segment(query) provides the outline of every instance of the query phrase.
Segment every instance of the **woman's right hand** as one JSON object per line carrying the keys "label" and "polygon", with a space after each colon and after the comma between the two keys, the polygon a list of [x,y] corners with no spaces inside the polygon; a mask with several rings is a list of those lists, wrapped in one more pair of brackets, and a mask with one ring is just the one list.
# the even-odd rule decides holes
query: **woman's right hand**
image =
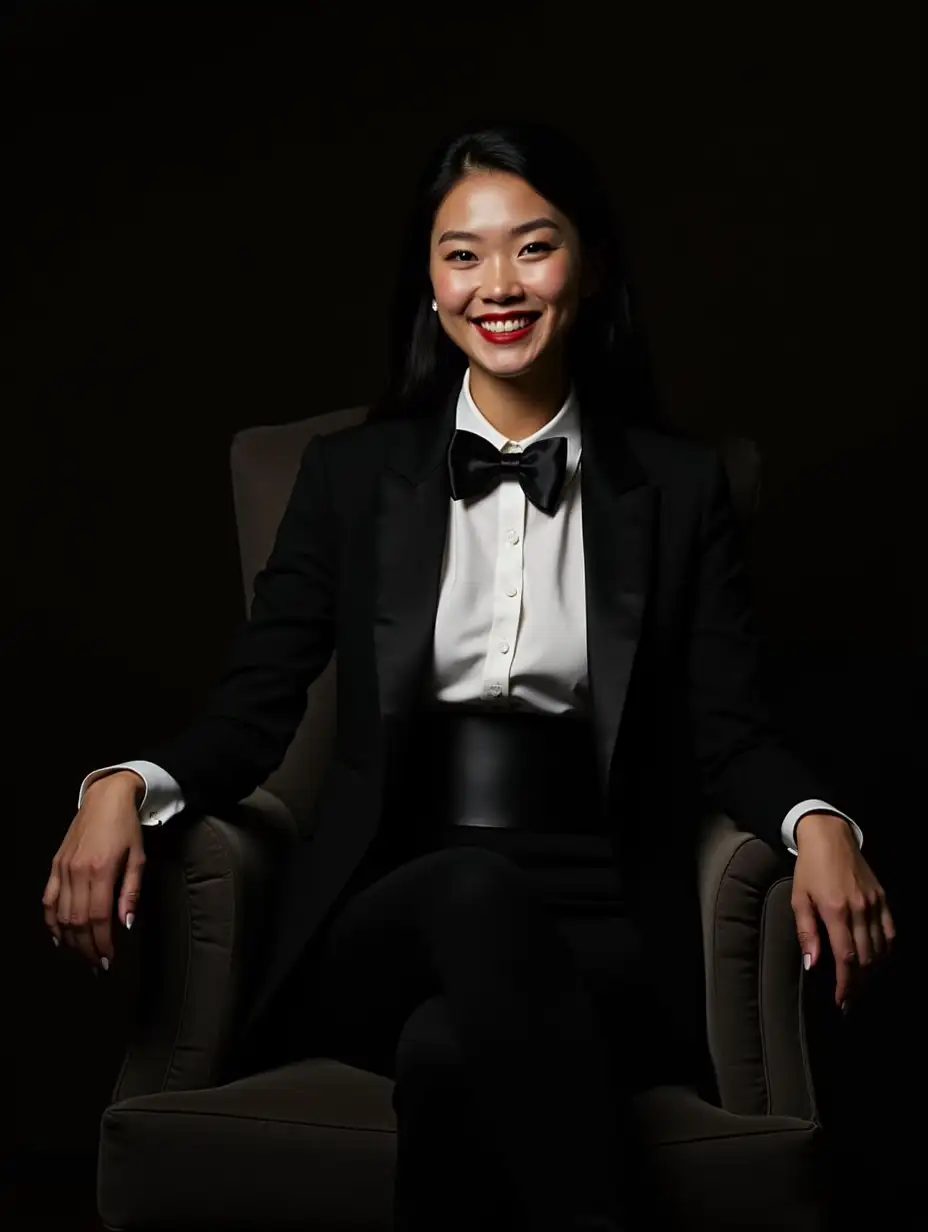
{"label": "woman's right hand", "polygon": [[45,921],[57,945],[62,941],[94,965],[108,969],[114,957],[111,923],[116,882],[121,878],[117,917],[128,929],[131,925],[140,891],[145,855],[137,803],[145,789],[144,781],[132,771],[118,771],[91,783],[54,859],[42,900]]}

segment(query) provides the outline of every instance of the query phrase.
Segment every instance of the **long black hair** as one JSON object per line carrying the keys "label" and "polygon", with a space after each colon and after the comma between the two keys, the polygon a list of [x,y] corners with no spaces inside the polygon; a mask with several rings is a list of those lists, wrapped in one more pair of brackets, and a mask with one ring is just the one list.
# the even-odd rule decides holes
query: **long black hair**
{"label": "long black hair", "polygon": [[371,420],[424,416],[437,412],[466,369],[467,358],[447,336],[431,306],[432,294],[429,272],[430,241],[435,215],[446,195],[463,176],[474,170],[501,171],[519,176],[567,216],[578,232],[583,252],[596,258],[601,275],[596,292],[582,300],[568,342],[568,369],[583,405],[620,414],[625,423],[656,423],[656,408],[644,347],[635,327],[631,290],[609,203],[593,166],[584,153],[560,130],[535,122],[516,122],[464,131],[442,142],[428,160],[416,193],[401,258],[390,321],[387,382],[382,396],[368,414]]}

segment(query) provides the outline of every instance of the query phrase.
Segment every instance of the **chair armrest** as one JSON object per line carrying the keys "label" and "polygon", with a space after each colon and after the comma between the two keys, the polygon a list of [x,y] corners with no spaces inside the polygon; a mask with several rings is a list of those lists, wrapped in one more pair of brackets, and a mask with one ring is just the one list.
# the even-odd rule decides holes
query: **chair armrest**
{"label": "chair armrest", "polygon": [[276,885],[286,862],[285,855],[297,837],[297,827],[288,809],[272,793],[260,788],[222,816],[179,816],[146,837],[146,865],[138,916],[138,985],[128,1047],[113,1093],[113,1101],[161,1091],[197,1089],[214,1085],[226,1057],[232,1028],[259,972]]}
{"label": "chair armrest", "polygon": [[790,1115],[816,1121],[817,1111],[809,1064],[804,1014],[801,956],[790,903],[792,878],[783,858],[760,838],[739,830],[727,815],[716,813],[706,818],[699,842],[698,869],[706,976],[706,1006],[709,1045],[723,1108],[734,1113],[749,1115]]}

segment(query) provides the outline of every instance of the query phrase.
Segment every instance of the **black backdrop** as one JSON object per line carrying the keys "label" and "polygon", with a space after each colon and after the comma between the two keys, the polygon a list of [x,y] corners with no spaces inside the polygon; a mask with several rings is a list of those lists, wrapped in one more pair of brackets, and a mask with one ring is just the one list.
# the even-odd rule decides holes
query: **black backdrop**
{"label": "black backdrop", "polygon": [[[923,518],[917,469],[923,273],[915,260],[925,203],[917,178],[920,137],[911,30],[843,25],[782,9],[723,22],[659,12],[617,23],[610,6],[490,7],[190,5],[23,4],[4,25],[4,78],[16,95],[5,109],[4,198],[15,207],[3,288],[10,312],[2,402],[10,442],[4,471],[14,495],[14,586],[18,626],[12,660],[15,806],[6,819],[18,847],[11,941],[16,958],[17,1142],[37,1150],[91,1151],[124,1038],[129,981],[97,979],[55,953],[41,925],[39,900],[50,859],[73,812],[81,776],[184,720],[214,677],[243,609],[227,467],[230,435],[248,425],[286,421],[370,400],[381,378],[388,297],[409,184],[435,135],[493,107],[559,121],[593,152],[611,188],[627,241],[666,415],[709,439],[731,432],[755,438],[767,459],[764,498],[753,547],[758,605],[773,660],[772,686],[799,745],[839,783],[906,926],[914,932],[912,844],[924,813],[914,779],[924,685]],[[905,1048],[911,991],[901,963],[823,1060],[839,1124],[891,1193],[887,1105],[912,1088]]]}

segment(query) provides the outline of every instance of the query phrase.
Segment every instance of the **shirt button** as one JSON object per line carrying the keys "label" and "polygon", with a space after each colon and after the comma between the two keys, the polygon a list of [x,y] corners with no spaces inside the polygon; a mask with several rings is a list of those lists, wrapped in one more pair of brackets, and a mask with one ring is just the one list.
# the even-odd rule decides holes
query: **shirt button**
{"label": "shirt button", "polygon": [[511,598],[517,596],[518,592],[517,588],[513,587],[508,587],[505,591],[506,595]]}
{"label": "shirt button", "polygon": [[489,697],[499,697],[502,692],[502,688],[500,684],[496,683],[492,683],[487,687],[486,692]]}
{"label": "shirt button", "polygon": [[513,545],[518,544],[520,536],[514,529],[511,529],[506,532],[506,537],[508,542]]}

